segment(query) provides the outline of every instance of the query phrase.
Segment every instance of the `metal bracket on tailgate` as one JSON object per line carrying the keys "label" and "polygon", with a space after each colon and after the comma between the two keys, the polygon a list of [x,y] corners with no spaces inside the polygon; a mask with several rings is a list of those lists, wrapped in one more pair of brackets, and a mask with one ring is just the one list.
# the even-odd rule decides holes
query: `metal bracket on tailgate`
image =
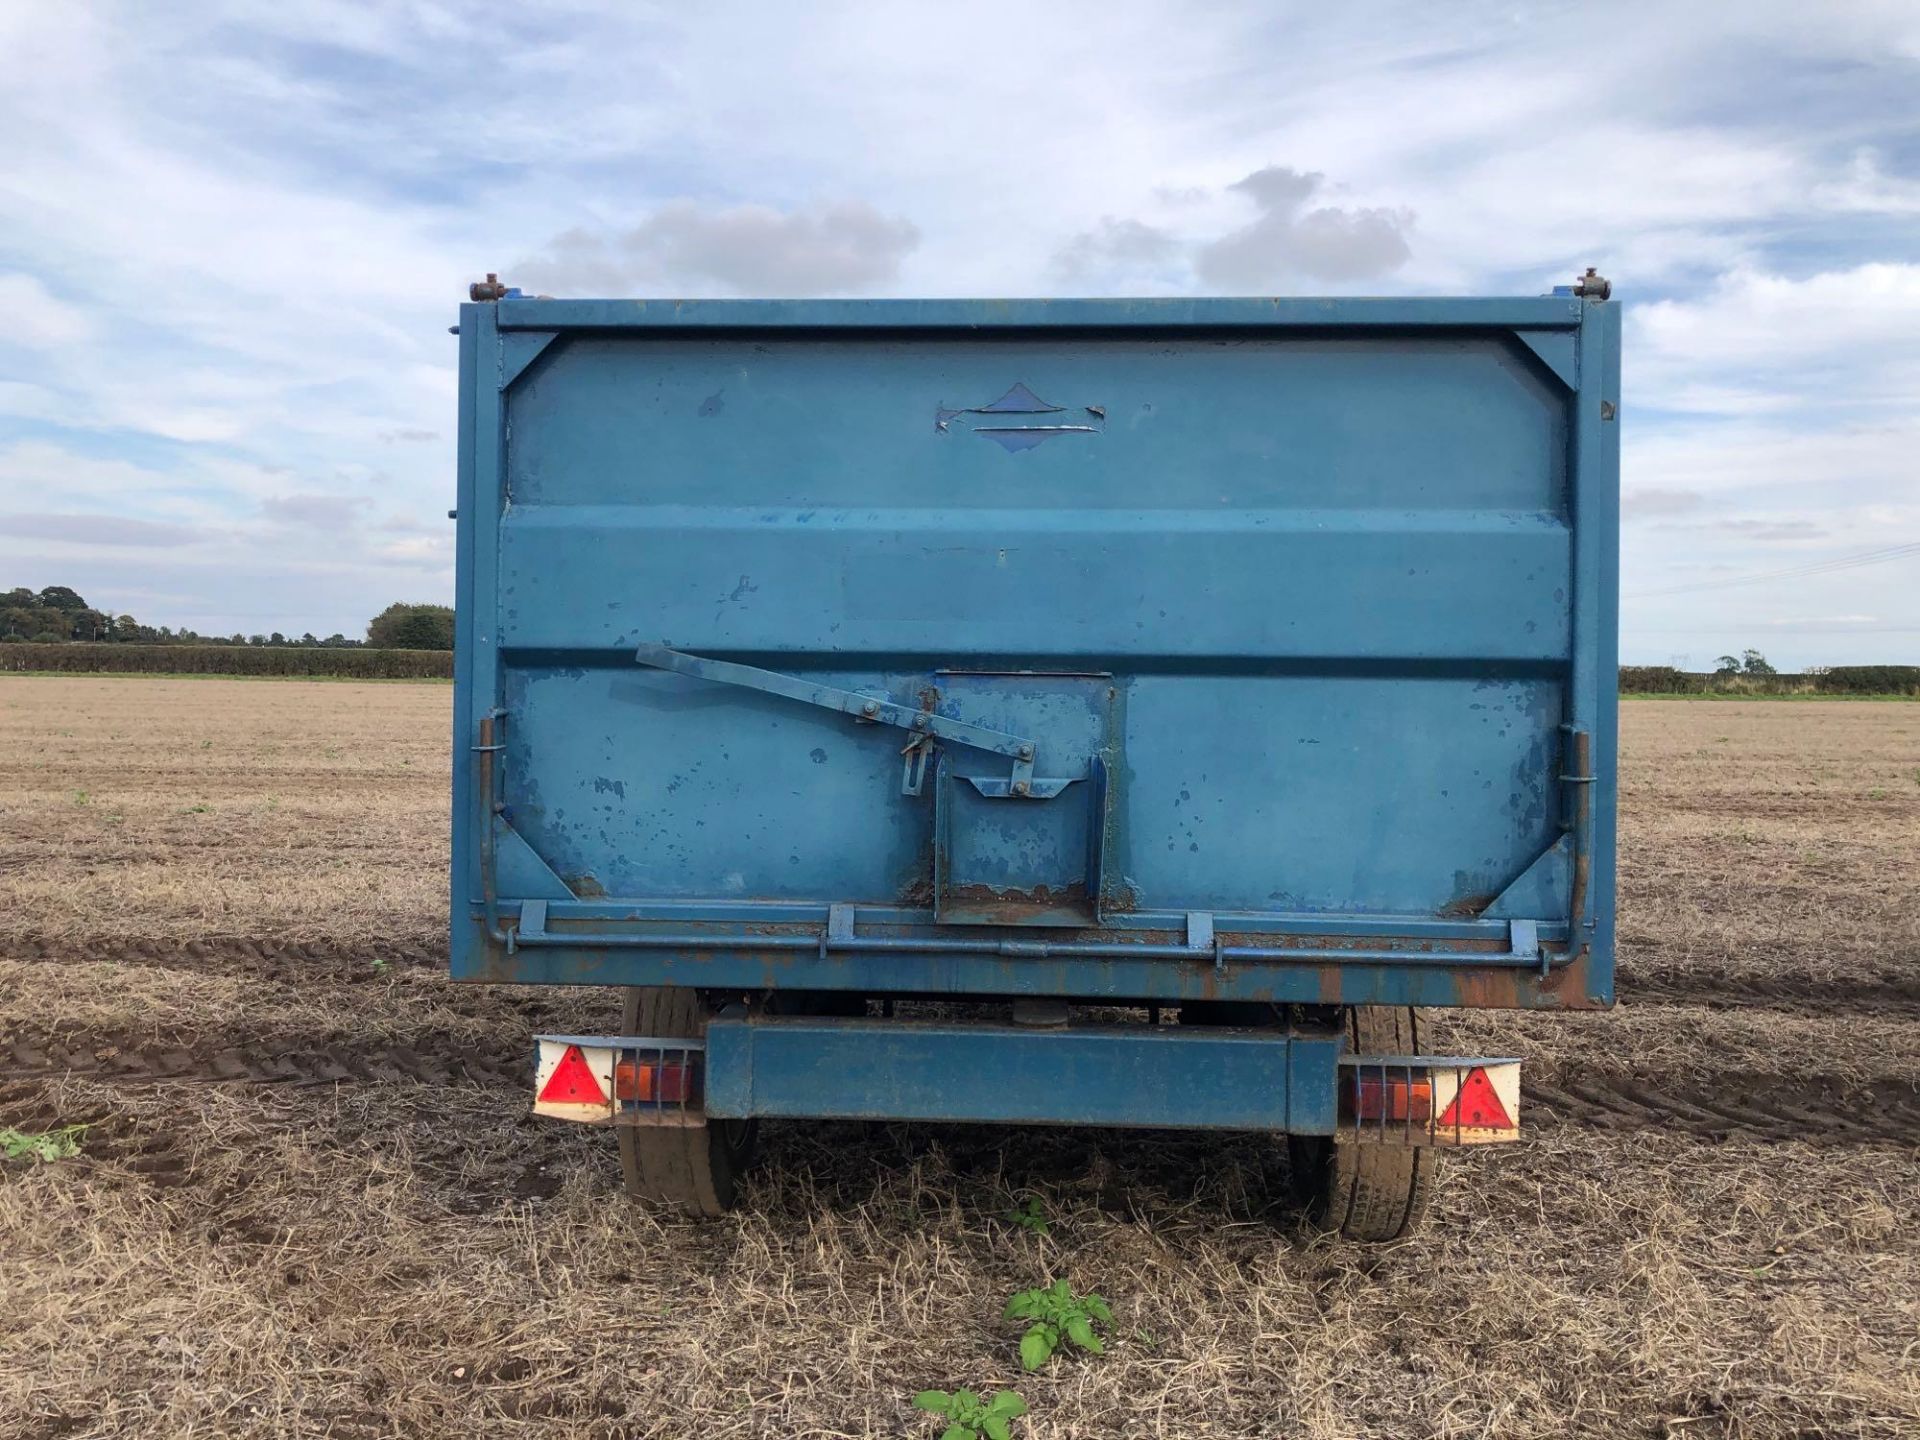
{"label": "metal bracket on tailgate", "polygon": [[1583,726],[1568,724],[1560,727],[1567,738],[1567,760],[1569,768],[1559,773],[1559,781],[1572,787],[1573,803],[1568,813],[1566,827],[1571,832],[1573,857],[1566,954],[1569,959],[1581,952],[1588,940],[1586,912],[1592,865],[1593,794],[1597,779],[1592,769],[1590,732]]}
{"label": "metal bracket on tailgate", "polygon": [[846,714],[858,721],[893,726],[910,732],[916,738],[907,748],[902,792],[918,795],[924,774],[927,737],[937,737],[1009,757],[1014,762],[1007,793],[1018,798],[1036,798],[1033,777],[1036,746],[1032,740],[897,703],[885,698],[838,689],[799,677],[736,663],[697,656],[655,644],[643,644],[634,652],[637,663],[718,683],[740,686]]}

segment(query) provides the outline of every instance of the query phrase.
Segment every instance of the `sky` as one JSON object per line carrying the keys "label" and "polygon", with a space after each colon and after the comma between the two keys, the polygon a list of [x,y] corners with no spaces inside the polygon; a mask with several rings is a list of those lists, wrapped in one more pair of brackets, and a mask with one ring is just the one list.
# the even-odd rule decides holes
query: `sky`
{"label": "sky", "polygon": [[0,8],[0,479],[0,588],[69,584],[99,607],[206,633],[358,633],[389,600],[450,600],[457,302],[487,270],[530,290],[579,295],[1539,294],[1595,264],[1624,304],[1622,659],[1707,667],[1719,653],[1757,647],[1780,665],[1920,660],[1920,3],[1772,4],[1071,4],[351,4],[322,0],[152,6],[23,0]]}

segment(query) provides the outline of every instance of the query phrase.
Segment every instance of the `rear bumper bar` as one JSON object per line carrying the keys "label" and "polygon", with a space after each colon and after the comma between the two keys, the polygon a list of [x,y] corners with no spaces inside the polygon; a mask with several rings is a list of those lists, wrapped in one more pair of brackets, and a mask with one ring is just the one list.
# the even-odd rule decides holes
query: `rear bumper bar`
{"label": "rear bumper bar", "polygon": [[1334,1128],[1338,1037],[1294,1033],[1112,1025],[1045,1029],[1006,1025],[931,1024],[820,1019],[719,1020],[708,1025],[707,1106],[710,1114],[1268,1130],[1330,1135]]}

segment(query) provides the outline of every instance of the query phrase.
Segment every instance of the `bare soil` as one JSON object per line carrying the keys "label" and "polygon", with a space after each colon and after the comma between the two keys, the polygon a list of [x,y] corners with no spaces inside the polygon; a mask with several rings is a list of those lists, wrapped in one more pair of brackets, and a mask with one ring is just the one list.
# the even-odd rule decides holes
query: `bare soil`
{"label": "bare soil", "polygon": [[[453,985],[444,974],[448,690],[423,686],[0,677],[0,1128],[87,1127],[73,1159],[0,1165],[0,1436],[935,1436],[941,1427],[908,1407],[920,1388],[1015,1386],[1033,1406],[1024,1436],[1916,1436],[1920,1424],[1920,704],[1628,702],[1624,707],[1621,1008],[1603,1016],[1436,1015],[1441,1041],[1525,1056],[1528,1139],[1451,1165],[1424,1234],[1379,1250],[1332,1245],[1305,1232],[1289,1206],[1283,1149],[1259,1137],[848,1125],[772,1125],[743,1211],[701,1224],[627,1206],[607,1136],[527,1116],[527,1040],[537,1030],[612,1023],[610,994]],[[1118,1322],[1107,1354],[1022,1376],[1000,1307],[1013,1290],[1060,1275],[1111,1298]],[[1006,1218],[1028,1196],[1052,1215],[1051,1235],[1031,1235]]]}

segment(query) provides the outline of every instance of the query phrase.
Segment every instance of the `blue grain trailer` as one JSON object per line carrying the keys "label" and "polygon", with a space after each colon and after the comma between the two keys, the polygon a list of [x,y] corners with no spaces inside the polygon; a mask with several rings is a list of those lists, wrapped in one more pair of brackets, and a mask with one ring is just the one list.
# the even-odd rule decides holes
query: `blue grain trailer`
{"label": "blue grain trailer", "polygon": [[533,1096],[540,1114],[613,1127],[633,1192],[709,1214],[729,1207],[762,1116],[1226,1128],[1287,1136],[1304,1197],[1322,1225],[1367,1240],[1405,1230],[1444,1148],[1518,1134],[1518,1062],[1422,1053],[1416,1007],[1597,1008],[1612,1003],[1619,311],[1592,273],[1547,298],[753,302],[529,299],[490,280],[462,310],[451,969],[458,980],[619,988],[625,1016],[605,1034],[539,1037]]}

